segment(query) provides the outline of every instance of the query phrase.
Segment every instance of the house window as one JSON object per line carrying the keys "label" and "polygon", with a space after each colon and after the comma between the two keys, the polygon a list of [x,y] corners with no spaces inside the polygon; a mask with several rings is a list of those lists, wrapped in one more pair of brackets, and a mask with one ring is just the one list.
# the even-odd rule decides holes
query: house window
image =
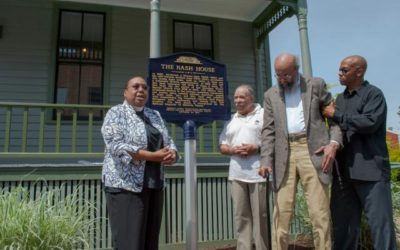
{"label": "house window", "polygon": [[207,57],[213,59],[213,46],[212,25],[210,24],[199,23],[180,21],[174,20],[174,52],[194,52]]}
{"label": "house window", "polygon": [[[103,104],[103,82],[104,60],[104,44],[105,14],[101,13],[61,10],[60,13],[56,65],[56,74],[54,102],[60,104],[88,104],[99,105]],[[79,114],[84,116],[86,114]]]}

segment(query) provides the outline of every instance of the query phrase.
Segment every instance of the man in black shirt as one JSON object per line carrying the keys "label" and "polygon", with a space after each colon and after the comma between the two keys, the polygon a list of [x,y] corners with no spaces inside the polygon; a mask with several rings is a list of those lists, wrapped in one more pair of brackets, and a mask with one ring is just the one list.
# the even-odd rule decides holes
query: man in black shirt
{"label": "man in black shirt", "polygon": [[331,207],[334,237],[334,250],[356,249],[360,228],[361,215],[363,210],[367,218],[371,231],[374,248],[379,250],[396,249],[393,218],[390,179],[390,166],[385,138],[386,132],[386,124],[387,108],[384,96],[381,90],[364,80],[367,64],[366,60],[360,56],[349,56],[342,60],[339,70],[339,78],[342,85],[346,86],[344,92],[337,97],[336,101],[323,110],[324,116],[332,119],[339,125],[343,132],[343,140],[344,148],[337,156],[339,167],[334,175],[331,197]]}

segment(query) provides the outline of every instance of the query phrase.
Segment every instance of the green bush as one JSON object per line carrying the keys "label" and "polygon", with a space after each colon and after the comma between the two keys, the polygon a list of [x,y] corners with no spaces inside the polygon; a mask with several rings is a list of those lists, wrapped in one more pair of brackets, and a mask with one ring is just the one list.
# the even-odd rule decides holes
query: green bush
{"label": "green bush", "polygon": [[391,175],[392,183],[392,191],[393,213],[395,225],[396,234],[396,238],[398,242],[398,247],[400,247],[400,169],[392,169],[392,177]]}
{"label": "green bush", "polygon": [[[305,196],[300,183],[299,183],[298,187],[298,191],[296,195],[296,217],[299,221],[304,229],[302,233],[305,234],[312,234],[312,226],[309,217]],[[392,191],[393,213],[396,225],[396,230],[397,238],[400,237],[400,174],[400,169],[392,169]],[[366,219],[363,214],[361,222],[361,227],[360,244],[359,249],[373,249],[372,242],[370,235],[370,230]]]}
{"label": "green bush", "polygon": [[396,236],[398,247],[399,249],[400,247],[400,182],[396,181],[398,182],[392,182],[392,188],[393,210],[395,226]]}
{"label": "green bush", "polygon": [[89,248],[88,240],[89,234],[94,231],[92,230],[93,221],[89,220],[89,212],[93,209],[92,205],[78,198],[77,192],[62,198],[61,190],[57,189],[43,192],[35,199],[29,196],[29,192],[26,188],[18,187],[10,192],[0,191],[0,249],[62,249]]}
{"label": "green bush", "polygon": [[398,169],[392,169],[391,172],[391,177],[392,183],[395,182],[400,182],[400,168],[396,168]]}
{"label": "green bush", "polygon": [[[400,182],[392,182],[392,189],[393,209],[394,217],[399,218],[400,218]],[[398,225],[399,226],[400,228],[400,225]]]}
{"label": "green bush", "polygon": [[301,184],[299,181],[297,188],[296,198],[295,211],[295,216],[296,218],[302,226],[303,231],[302,234],[311,234],[312,232],[312,226],[308,211],[307,201]]}
{"label": "green bush", "polygon": [[394,147],[390,146],[393,144],[387,142],[388,150],[389,154],[389,158],[390,162],[400,162],[400,148],[398,147]]}

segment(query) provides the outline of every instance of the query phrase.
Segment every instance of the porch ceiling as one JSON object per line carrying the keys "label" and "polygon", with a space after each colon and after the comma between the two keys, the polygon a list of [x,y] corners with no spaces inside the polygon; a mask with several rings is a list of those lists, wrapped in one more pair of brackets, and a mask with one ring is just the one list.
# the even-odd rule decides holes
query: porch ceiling
{"label": "porch ceiling", "polygon": [[[222,18],[252,22],[257,16],[271,4],[272,0],[160,0],[160,7],[161,11],[180,13]],[[99,4],[147,9],[150,9],[150,0],[59,0],[57,1],[70,2],[75,2]]]}

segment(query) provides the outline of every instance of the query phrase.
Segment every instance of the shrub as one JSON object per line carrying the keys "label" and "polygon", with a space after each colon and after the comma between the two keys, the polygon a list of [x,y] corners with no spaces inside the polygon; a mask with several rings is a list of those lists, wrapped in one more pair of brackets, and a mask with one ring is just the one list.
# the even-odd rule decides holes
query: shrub
{"label": "shrub", "polygon": [[[298,219],[301,224],[303,228],[302,234],[312,234],[312,226],[310,221],[308,212],[307,205],[304,193],[300,184],[298,186],[298,191],[296,195],[296,219]],[[398,240],[400,236],[400,169],[392,169],[392,190],[393,214],[395,222],[396,236]],[[359,249],[373,249],[369,226],[368,225],[367,220],[363,214],[361,222]]]}
{"label": "shrub", "polygon": [[62,198],[60,189],[56,189],[42,192],[38,198],[34,199],[30,197],[27,189],[20,186],[10,192],[0,191],[0,249],[64,249],[85,248],[89,248],[88,239],[89,235],[93,230],[92,228],[93,222],[88,219],[88,212],[92,209],[94,209],[92,205],[78,198],[77,192]]}
{"label": "shrub", "polygon": [[392,169],[391,172],[391,179],[392,183],[395,182],[400,182],[400,168],[396,168],[398,169]]}
{"label": "shrub", "polygon": [[400,182],[392,182],[392,189],[393,209],[394,217],[396,217],[400,218]]}
{"label": "shrub", "polygon": [[390,145],[392,145],[391,143],[387,143],[388,147],[389,157],[390,162],[400,162],[400,148],[398,147],[394,147]]}
{"label": "shrub", "polygon": [[291,230],[294,234],[291,235],[292,237],[289,243],[289,249],[314,249],[313,245],[312,226],[308,211],[307,201],[301,184],[299,181],[297,188],[295,207],[294,216],[292,219]]}
{"label": "shrub", "polygon": [[393,211],[395,227],[397,244],[398,244],[398,248],[400,248],[400,182],[392,182],[392,187]]}
{"label": "shrub", "polygon": [[312,232],[312,226],[308,211],[307,201],[301,184],[299,181],[297,188],[296,198],[295,213],[295,217],[299,222],[302,226],[303,232],[301,233],[306,234],[311,234]]}

